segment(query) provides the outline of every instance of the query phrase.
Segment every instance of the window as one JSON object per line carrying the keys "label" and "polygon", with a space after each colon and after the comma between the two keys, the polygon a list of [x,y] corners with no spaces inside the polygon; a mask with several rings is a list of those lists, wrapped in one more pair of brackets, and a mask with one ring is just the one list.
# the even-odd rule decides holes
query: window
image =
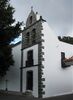
{"label": "window", "polygon": [[61,52],[61,62],[62,68],[66,68],[71,66],[72,64],[73,66],[72,57],[68,58],[65,57],[65,53],[63,52]]}
{"label": "window", "polygon": [[28,51],[27,56],[27,58],[28,60],[33,59],[33,50],[29,50],[31,51]]}
{"label": "window", "polygon": [[30,16],[30,25],[32,22],[32,16]]}
{"label": "window", "polygon": [[31,50],[27,52],[27,56],[26,67],[29,67],[33,66],[33,50]]}
{"label": "window", "polygon": [[61,52],[61,57],[64,61],[65,57],[65,53],[63,52]]}
{"label": "window", "polygon": [[26,82],[26,90],[33,90],[33,71],[27,71],[27,75]]}
{"label": "window", "polygon": [[36,30],[34,28],[32,31],[32,43],[34,44],[36,41]]}
{"label": "window", "polygon": [[29,31],[26,35],[26,42],[29,43],[30,39],[30,35]]}
{"label": "window", "polygon": [[65,53],[63,52],[61,52],[61,65],[63,69],[64,67],[65,69],[66,65],[64,61],[65,57]]}

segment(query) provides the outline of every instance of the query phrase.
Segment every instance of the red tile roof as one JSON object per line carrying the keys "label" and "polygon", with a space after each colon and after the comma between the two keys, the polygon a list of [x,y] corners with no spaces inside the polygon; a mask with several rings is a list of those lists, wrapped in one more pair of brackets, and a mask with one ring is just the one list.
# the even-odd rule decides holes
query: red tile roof
{"label": "red tile roof", "polygon": [[73,61],[73,56],[69,58],[65,58],[64,61],[64,62],[68,62]]}

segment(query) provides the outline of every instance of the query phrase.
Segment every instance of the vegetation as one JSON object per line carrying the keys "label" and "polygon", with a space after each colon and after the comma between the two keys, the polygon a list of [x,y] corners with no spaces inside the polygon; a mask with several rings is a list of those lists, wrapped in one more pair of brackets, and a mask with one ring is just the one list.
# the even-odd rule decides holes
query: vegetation
{"label": "vegetation", "polygon": [[[15,11],[14,9],[10,4],[9,0],[0,0],[0,76],[3,77],[6,73],[10,66],[14,64],[14,62],[12,54],[12,49],[10,45],[11,41],[12,41],[17,37],[18,37],[21,31],[21,27],[22,23],[18,22],[15,24],[15,18],[14,20],[13,15]],[[14,24],[16,25],[13,25]]]}

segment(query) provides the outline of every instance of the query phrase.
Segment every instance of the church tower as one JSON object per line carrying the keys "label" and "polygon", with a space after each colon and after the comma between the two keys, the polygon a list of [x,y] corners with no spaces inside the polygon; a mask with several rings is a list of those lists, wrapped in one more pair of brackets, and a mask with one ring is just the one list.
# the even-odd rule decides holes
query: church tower
{"label": "church tower", "polygon": [[[12,47],[12,52],[14,59],[15,63],[13,68],[12,65],[9,71],[8,71],[6,76],[0,80],[0,89],[5,91],[5,81],[7,82],[8,79],[8,85],[6,87],[8,89],[8,91],[19,91],[26,94],[26,93],[31,92],[34,97],[45,98],[49,97],[65,95],[73,93],[73,46],[69,44],[59,41],[53,30],[50,27],[46,21],[42,19],[42,16],[39,16],[38,13],[34,13],[33,9],[31,9],[31,11],[26,21],[26,26],[23,31],[22,34],[22,42],[14,45],[14,47]],[[7,87],[8,86],[8,88]]]}
{"label": "church tower", "polygon": [[42,55],[45,53],[41,51],[43,50],[41,49],[45,48],[42,46],[42,42],[44,42],[44,40],[42,38],[43,34],[42,33],[42,22],[46,21],[42,19],[42,16],[38,16],[38,14],[36,11],[36,15],[33,10],[32,8],[31,11],[27,19],[26,23],[26,27],[25,27],[23,32],[22,35],[22,42],[21,57],[21,74],[20,83],[21,81],[20,86],[20,91],[22,92],[26,92],[27,90],[31,90],[34,96],[37,97],[42,97],[44,93],[43,88],[45,87],[43,83],[44,79],[42,76],[43,72],[42,71],[43,67],[42,62],[44,59]]}

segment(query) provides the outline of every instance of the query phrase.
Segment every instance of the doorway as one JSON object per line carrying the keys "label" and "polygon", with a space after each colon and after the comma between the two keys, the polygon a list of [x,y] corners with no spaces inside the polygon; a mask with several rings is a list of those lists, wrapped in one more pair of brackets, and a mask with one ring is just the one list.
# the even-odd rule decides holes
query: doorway
{"label": "doorway", "polygon": [[33,71],[27,71],[26,78],[26,90],[33,90]]}

